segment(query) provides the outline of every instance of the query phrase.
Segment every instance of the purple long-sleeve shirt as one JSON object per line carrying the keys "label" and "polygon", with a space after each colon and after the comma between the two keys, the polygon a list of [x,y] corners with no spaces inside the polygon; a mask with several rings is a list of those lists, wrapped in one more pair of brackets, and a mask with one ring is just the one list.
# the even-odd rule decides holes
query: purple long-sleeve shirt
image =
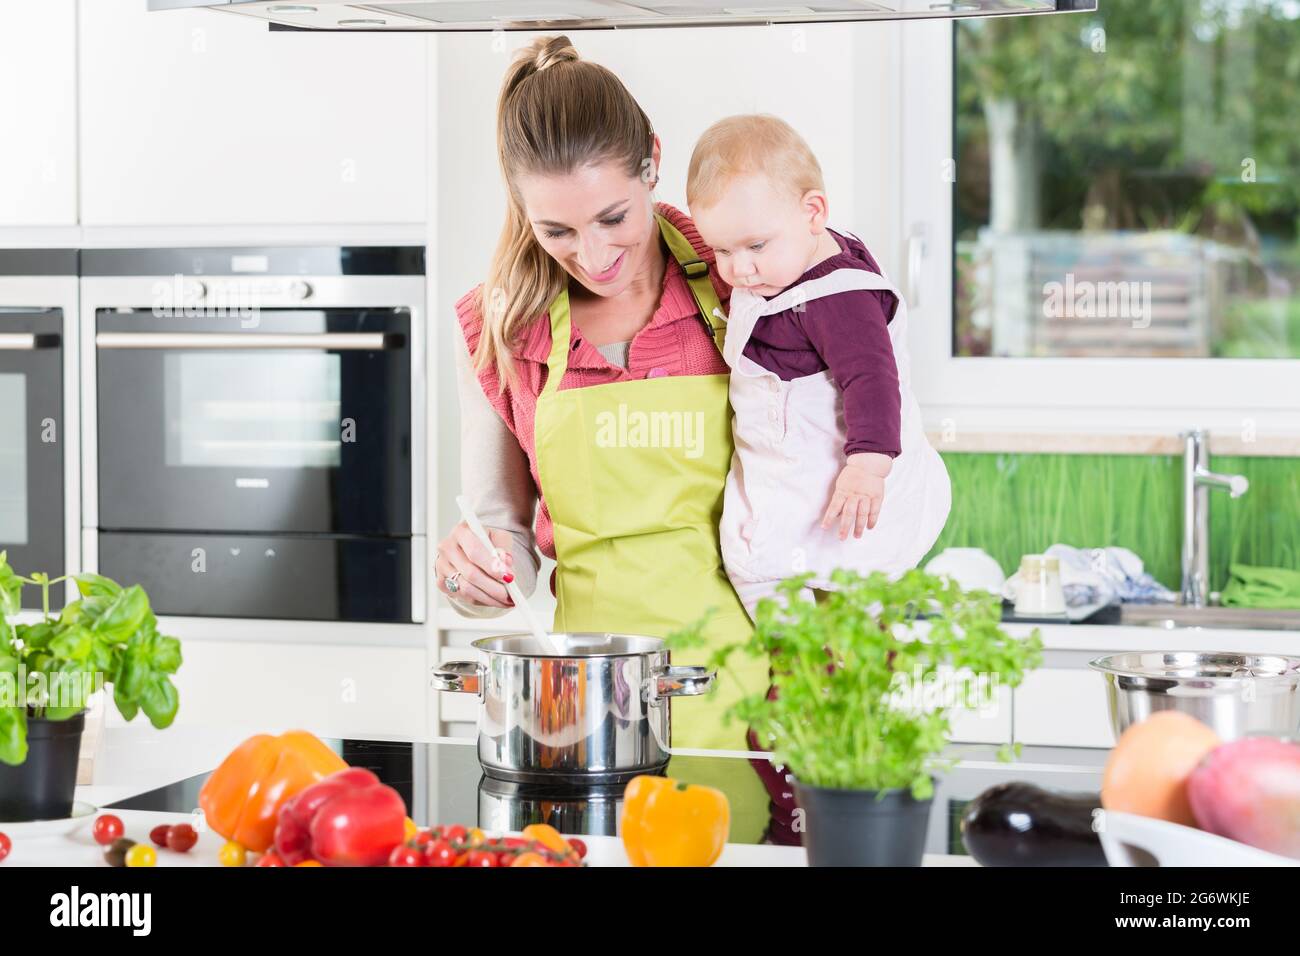
{"label": "purple long-sleeve shirt", "polygon": [[[829,370],[843,397],[846,431],[845,453],[874,452],[896,457],[901,453],[901,404],[897,368],[888,327],[897,310],[898,300],[892,293],[880,290],[851,290],[803,302],[801,310],[790,309],[759,318],[742,354],[785,381]],[[879,266],[861,242],[830,230],[842,251],[808,270],[787,289],[843,268],[860,268],[879,274]]]}

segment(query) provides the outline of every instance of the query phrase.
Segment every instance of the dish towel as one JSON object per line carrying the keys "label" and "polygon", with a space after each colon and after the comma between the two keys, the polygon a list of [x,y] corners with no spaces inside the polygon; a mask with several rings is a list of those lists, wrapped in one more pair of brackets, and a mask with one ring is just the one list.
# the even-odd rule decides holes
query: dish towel
{"label": "dish towel", "polygon": [[[1067,607],[1077,607],[1087,605],[1103,606],[1118,601],[1130,603],[1174,603],[1178,596],[1145,571],[1142,559],[1129,549],[1115,546],[1089,549],[1054,543],[1043,553],[1047,556],[1059,558],[1062,584]],[[1013,601],[1019,570],[1008,579],[1004,589],[1004,596]]]}
{"label": "dish towel", "polygon": [[1226,606],[1234,606],[1279,609],[1291,609],[1300,608],[1300,571],[1282,568],[1248,566],[1237,564],[1229,564],[1229,581],[1222,592],[1221,603]]}

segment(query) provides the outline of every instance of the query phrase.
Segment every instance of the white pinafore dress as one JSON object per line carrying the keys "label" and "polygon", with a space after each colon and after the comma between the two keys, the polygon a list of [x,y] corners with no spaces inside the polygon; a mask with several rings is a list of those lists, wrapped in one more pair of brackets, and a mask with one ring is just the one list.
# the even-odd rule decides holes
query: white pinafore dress
{"label": "white pinafore dress", "polygon": [[[841,567],[865,574],[881,570],[893,578],[916,565],[932,547],[945,524],[951,505],[951,486],[946,467],[924,433],[919,407],[911,390],[905,301],[884,275],[849,267],[801,284],[768,301],[740,288],[732,291],[724,356],[731,369],[729,395],[733,413],[734,454],[725,487],[720,537],[727,576],[737,585],[776,581],[810,570],[808,586],[833,591],[830,572]],[[845,462],[846,431],[842,396],[828,370],[786,382],[742,354],[758,318],[848,290],[887,290],[898,298],[898,308],[888,327],[898,373],[901,404],[901,451],[887,477],[882,507],[875,527],[840,541],[837,521],[828,529],[820,528],[836,479]]]}

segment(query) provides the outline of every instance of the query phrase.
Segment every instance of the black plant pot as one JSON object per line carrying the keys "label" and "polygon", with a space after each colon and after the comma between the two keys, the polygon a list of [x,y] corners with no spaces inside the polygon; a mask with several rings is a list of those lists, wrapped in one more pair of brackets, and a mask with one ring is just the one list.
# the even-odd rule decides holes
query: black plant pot
{"label": "black plant pot", "polygon": [[796,781],[794,786],[797,805],[806,813],[803,840],[810,867],[847,866],[874,867],[921,866],[933,799],[917,800],[905,789],[887,790],[879,800],[877,791],[831,789],[807,786]]}
{"label": "black plant pot", "polygon": [[67,818],[71,816],[85,716],[84,712],[63,721],[27,718],[28,755],[24,763],[16,766],[0,763],[0,822],[22,822],[36,820]]}

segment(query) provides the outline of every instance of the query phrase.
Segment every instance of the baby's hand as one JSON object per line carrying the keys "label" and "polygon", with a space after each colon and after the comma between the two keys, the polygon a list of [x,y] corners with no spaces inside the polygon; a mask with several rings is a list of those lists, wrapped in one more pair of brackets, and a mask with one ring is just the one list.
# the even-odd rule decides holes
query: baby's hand
{"label": "baby's hand", "polygon": [[886,455],[874,453],[851,454],[836,480],[831,502],[821,521],[822,529],[829,529],[833,520],[839,516],[839,539],[845,540],[851,527],[856,538],[860,538],[864,530],[874,528],[882,505],[885,488],[885,479],[892,469],[892,459]]}

